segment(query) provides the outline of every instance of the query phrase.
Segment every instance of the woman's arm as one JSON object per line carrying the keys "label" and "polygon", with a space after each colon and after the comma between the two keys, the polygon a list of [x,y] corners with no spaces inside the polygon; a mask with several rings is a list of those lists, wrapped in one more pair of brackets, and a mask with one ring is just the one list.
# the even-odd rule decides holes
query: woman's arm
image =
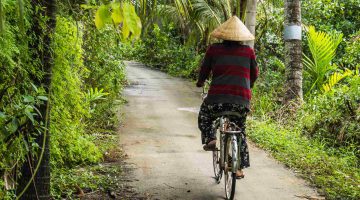
{"label": "woman's arm", "polygon": [[259,69],[256,61],[256,56],[254,51],[253,50],[253,55],[251,56],[250,65],[250,84],[251,88],[252,88],[255,82],[258,77],[259,73]]}
{"label": "woman's arm", "polygon": [[205,80],[209,77],[211,70],[211,55],[210,57],[209,52],[211,47],[208,48],[201,65],[200,68],[198,79],[197,83],[196,84],[197,87],[202,87],[204,84]]}

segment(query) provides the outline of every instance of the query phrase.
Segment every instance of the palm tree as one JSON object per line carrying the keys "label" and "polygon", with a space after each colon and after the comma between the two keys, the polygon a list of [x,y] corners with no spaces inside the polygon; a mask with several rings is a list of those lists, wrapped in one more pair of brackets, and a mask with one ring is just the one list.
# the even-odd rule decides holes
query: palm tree
{"label": "palm tree", "polygon": [[[255,36],[256,17],[257,0],[248,0],[246,8],[246,15],[245,24],[252,34]],[[247,44],[252,47],[254,47],[254,41],[248,41]]]}
{"label": "palm tree", "polygon": [[[26,200],[41,199],[47,200],[50,199],[50,155],[49,142],[50,138],[49,127],[49,121],[50,105],[48,100],[47,103],[42,105],[38,108],[42,117],[38,116],[37,120],[45,125],[44,130],[37,136],[36,141],[41,147],[41,152],[38,152],[36,156],[29,154],[27,163],[26,161],[22,168],[22,176],[18,182],[19,184],[17,191],[18,198]],[[37,84],[42,86],[49,97],[50,95],[50,89],[52,76],[53,60],[53,55],[51,45],[52,38],[51,37],[55,28],[56,23],[56,19],[55,15],[56,11],[56,0],[32,0],[32,5],[35,11],[39,6],[45,9],[39,9],[39,12],[34,12],[34,20],[31,32],[38,37],[33,47],[34,49],[34,59],[41,59],[41,66],[44,72],[44,74],[41,80],[34,80]],[[42,20],[43,16],[48,18],[44,27],[47,27],[44,31],[39,20]],[[38,41],[42,40],[42,44]]]}
{"label": "palm tree", "polygon": [[160,3],[158,11],[163,20],[174,22],[178,26],[185,37],[186,42],[192,45],[197,45],[201,49],[207,45],[209,41],[209,35],[215,28],[234,14],[238,15],[244,21],[248,1],[250,1],[249,5],[250,11],[246,13],[250,18],[249,24],[251,24],[251,29],[255,30],[256,1],[256,0],[225,0],[221,1],[207,0],[175,0],[171,3],[163,4]]}
{"label": "palm tree", "polygon": [[284,34],[285,46],[285,61],[287,81],[286,82],[285,104],[294,101],[296,105],[300,104],[303,98],[303,92],[302,85],[303,79],[302,72],[303,68],[302,63],[302,57],[301,34],[301,5],[300,0],[295,0],[291,1],[285,1],[285,30]]}
{"label": "palm tree", "polygon": [[242,21],[245,21],[245,16],[247,15],[245,15],[247,7],[247,4],[249,0],[239,0],[238,3],[238,5],[236,11],[237,11],[236,14]]}
{"label": "palm tree", "polygon": [[[159,4],[158,9],[159,15],[162,16],[161,20],[166,24],[171,22],[174,23],[181,32],[181,34],[184,38],[184,42],[192,45],[201,46],[205,47],[208,42],[210,32],[220,24],[223,20],[223,15],[224,13],[220,4],[219,1],[195,0],[175,0],[168,4]],[[232,12],[226,11],[227,14]],[[227,6],[222,8],[227,8]]]}
{"label": "palm tree", "polygon": [[[143,24],[143,33],[146,34],[148,27],[154,22],[163,22],[164,24],[173,23],[181,32],[181,34],[184,38],[185,43],[198,46],[201,50],[203,46],[206,47],[209,42],[209,34],[219,25],[233,15],[237,15],[248,27],[251,32],[255,35],[256,14],[257,0],[221,0],[223,1],[215,0],[157,0],[153,1],[145,0],[132,0],[131,2],[134,4]],[[254,40],[249,44],[253,47]],[[281,0],[271,0],[276,2]]]}

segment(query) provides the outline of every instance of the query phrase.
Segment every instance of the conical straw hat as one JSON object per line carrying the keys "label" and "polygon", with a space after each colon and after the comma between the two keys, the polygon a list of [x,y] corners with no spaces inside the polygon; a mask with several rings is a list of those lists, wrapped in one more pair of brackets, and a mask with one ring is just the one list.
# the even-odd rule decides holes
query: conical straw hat
{"label": "conical straw hat", "polygon": [[235,41],[243,41],[254,40],[255,38],[237,16],[232,16],[232,17],[215,29],[211,34],[211,36],[219,39]]}

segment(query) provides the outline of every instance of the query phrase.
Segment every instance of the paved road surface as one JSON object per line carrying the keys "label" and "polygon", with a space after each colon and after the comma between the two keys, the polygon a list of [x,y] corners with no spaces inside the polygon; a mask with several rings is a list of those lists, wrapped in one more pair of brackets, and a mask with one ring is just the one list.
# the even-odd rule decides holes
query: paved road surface
{"label": "paved road surface", "polygon": [[[213,179],[212,158],[210,152],[204,152],[200,143],[200,133],[197,127],[197,110],[201,103],[200,95],[201,89],[195,88],[193,83],[169,76],[163,73],[145,68],[140,63],[126,62],[127,68],[127,75],[131,85],[125,89],[125,94],[128,104],[124,106],[125,118],[125,124],[120,131],[121,144],[128,155],[128,162],[133,164],[136,168],[134,173],[135,179],[139,180],[132,183],[140,193],[147,195],[152,199],[204,199],[208,200],[217,199],[224,199],[224,181],[217,185]],[[237,181],[236,199],[247,200],[280,200],[303,199],[298,196],[316,196],[314,189],[308,187],[306,182],[298,178],[290,171],[270,157],[263,151],[251,145],[250,150],[251,167],[245,170],[245,179]]]}

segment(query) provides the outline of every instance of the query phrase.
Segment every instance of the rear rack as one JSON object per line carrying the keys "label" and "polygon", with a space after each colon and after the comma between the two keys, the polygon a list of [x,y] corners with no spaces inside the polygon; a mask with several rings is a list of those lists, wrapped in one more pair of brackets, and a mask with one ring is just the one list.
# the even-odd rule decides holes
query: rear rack
{"label": "rear rack", "polygon": [[224,131],[225,134],[237,134],[243,132],[241,131]]}

